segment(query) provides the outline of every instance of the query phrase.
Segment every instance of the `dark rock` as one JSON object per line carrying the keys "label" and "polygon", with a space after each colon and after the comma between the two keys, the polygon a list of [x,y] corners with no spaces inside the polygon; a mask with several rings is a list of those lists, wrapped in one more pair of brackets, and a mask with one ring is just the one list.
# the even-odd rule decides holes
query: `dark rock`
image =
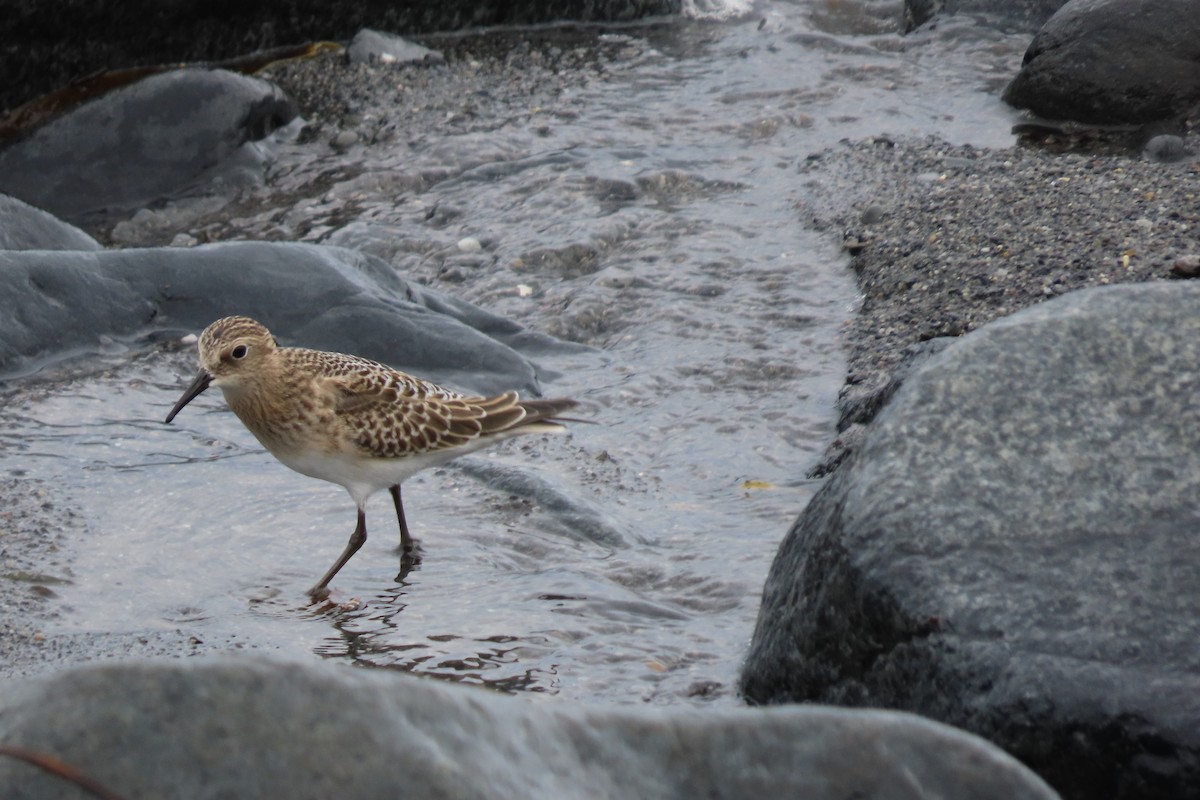
{"label": "dark rock", "polygon": [[861,223],[865,225],[873,225],[883,220],[886,216],[888,212],[883,206],[876,204],[872,204],[862,211],[860,218]]}
{"label": "dark rock", "polygon": [[270,2],[213,3],[206,0],[0,0],[0,41],[21,44],[0,49],[0,109],[10,109],[82,77],[101,71],[126,67],[187,62],[214,62],[258,50],[322,40],[346,41],[363,27],[413,34],[497,25],[519,25],[562,20],[625,22],[651,15],[679,13],[680,0],[522,0],[500,3],[480,3],[475,0],[440,0],[398,3],[393,0],[290,0],[285,4]]}
{"label": "dark rock", "polygon": [[585,349],[535,333],[465,302],[403,281],[385,261],[353,251],[312,245],[244,242],[196,247],[65,253],[0,251],[0,295],[14,312],[0,317],[0,372],[28,370],[44,360],[96,348],[100,336],[133,337],[152,331],[197,332],[216,318],[235,313],[252,316],[266,324],[283,343],[359,354],[459,388],[487,393],[515,388],[537,394],[537,369],[524,356]]}
{"label": "dark rock", "polygon": [[0,250],[97,250],[102,248],[91,236],[44,211],[29,205],[15,198],[0,194]]}
{"label": "dark rock", "polygon": [[156,75],[97,99],[45,125],[26,138],[0,151],[0,190],[75,223],[96,212],[134,209],[207,181],[218,167],[227,169],[243,162],[258,167],[257,155],[241,149],[246,142],[258,140],[294,117],[296,111],[285,95],[271,83],[221,70],[185,69]]}
{"label": "dark rock", "polygon": [[992,323],[950,346],[909,377],[856,452],[825,485],[787,535],[772,567],[741,685],[746,698],[755,703],[814,702],[907,709],[977,733],[1017,756],[1068,798],[1175,798],[1200,795],[1200,536],[1200,495],[1194,490],[1200,469],[1200,315],[1200,288],[1178,282],[1081,290]]}
{"label": "dark rock", "polygon": [[1179,277],[1186,278],[1194,278],[1200,275],[1200,254],[1192,253],[1183,255],[1177,258],[1172,265],[1172,273]]}
{"label": "dark rock", "polygon": [[438,52],[409,41],[401,37],[369,29],[363,29],[356,34],[347,48],[347,57],[351,63],[372,63],[393,65],[414,64],[432,65],[445,63],[444,57]]}
{"label": "dark rock", "polygon": [[904,7],[905,31],[909,32],[940,15],[951,15],[959,13],[976,14],[985,14],[1005,20],[1010,24],[1033,30],[1037,29],[1063,5],[1067,0],[905,0]]}
{"label": "dark rock", "polygon": [[[406,675],[247,658],[89,667],[6,690],[0,712],[0,740],[60,759],[123,798],[285,797],[290,798],[535,798],[540,799],[801,797],[816,800],[952,797],[964,800],[1013,800],[1055,797],[1037,778],[999,750],[967,734],[909,715],[806,707],[765,710],[734,709],[722,711],[550,705]],[[76,798],[78,788],[8,757],[0,760],[0,782],[9,797]]]}
{"label": "dark rock", "polygon": [[1140,124],[1183,116],[1200,102],[1200,17],[1194,0],[1071,0],[1058,11],[1035,36],[1024,57],[1022,69],[1005,90],[1003,100],[1016,107],[1027,109],[1044,118],[1095,124]]}

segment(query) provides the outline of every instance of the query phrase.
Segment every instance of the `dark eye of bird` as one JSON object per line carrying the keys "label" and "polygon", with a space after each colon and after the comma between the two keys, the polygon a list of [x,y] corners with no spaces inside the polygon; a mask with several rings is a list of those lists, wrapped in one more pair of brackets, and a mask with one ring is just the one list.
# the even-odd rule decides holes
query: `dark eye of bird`
{"label": "dark eye of bird", "polygon": [[237,345],[231,352],[231,356],[235,359],[239,360],[245,357],[247,353],[247,347],[244,345]]}

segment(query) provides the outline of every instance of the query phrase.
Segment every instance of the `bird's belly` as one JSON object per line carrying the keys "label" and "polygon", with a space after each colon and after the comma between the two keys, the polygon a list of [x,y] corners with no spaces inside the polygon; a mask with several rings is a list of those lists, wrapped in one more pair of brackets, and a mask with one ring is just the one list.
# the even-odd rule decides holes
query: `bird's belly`
{"label": "bird's belly", "polygon": [[393,458],[383,458],[341,453],[321,453],[309,451],[273,452],[276,458],[292,470],[308,476],[338,484],[344,487],[356,498],[365,498],[376,491],[400,483],[421,470],[444,463],[460,453],[444,451]]}

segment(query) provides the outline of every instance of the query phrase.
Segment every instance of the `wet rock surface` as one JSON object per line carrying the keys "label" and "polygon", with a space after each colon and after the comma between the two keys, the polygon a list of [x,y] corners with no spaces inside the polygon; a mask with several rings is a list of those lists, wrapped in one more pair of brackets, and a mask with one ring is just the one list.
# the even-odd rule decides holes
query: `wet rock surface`
{"label": "wet rock surface", "polygon": [[[25,748],[55,756],[123,797],[285,796],[294,798],[389,797],[399,785],[411,797],[660,798],[768,796],[918,798],[940,795],[977,800],[1050,799],[1054,793],[1011,758],[977,738],[906,714],[809,708],[684,713],[637,709],[542,705],[404,676],[349,671],[319,664],[295,664],[229,657],[216,660],[84,668],[7,693],[0,708],[0,736]],[[0,759],[0,784],[18,796],[77,797],[78,788],[12,759]]]}
{"label": "wet rock surface", "polygon": [[157,74],[92,101],[36,130],[30,135],[0,151],[0,190],[69,221],[80,223],[96,213],[130,211],[203,182],[255,181],[262,170],[262,158],[245,144],[261,139],[296,116],[295,106],[276,86],[261,80],[221,70],[189,69]]}
{"label": "wet rock surface", "polygon": [[514,388],[537,394],[537,370],[518,350],[533,354],[579,351],[581,347],[538,334],[462,301],[407,282],[377,259],[354,251],[312,245],[244,242],[195,247],[89,252],[0,252],[0,280],[6,300],[21,312],[0,320],[0,370],[12,372],[67,355],[94,350],[107,338],[192,333],[235,309],[318,349],[352,352],[476,392],[499,392]]}
{"label": "wet rock surface", "polygon": [[101,245],[84,232],[47,212],[9,196],[0,194],[0,250],[71,250],[84,251],[101,249]]}
{"label": "wet rock surface", "polygon": [[1028,47],[1021,70],[1004,92],[1004,100],[1018,108],[1027,109],[1044,118],[1095,124],[1140,124],[1183,117],[1200,105],[1200,16],[1191,0],[1070,0],[1047,22]]}
{"label": "wet rock surface", "polygon": [[1200,510],[1193,491],[1200,423],[1193,399],[1200,388],[1197,307],[1200,286],[1160,284],[1079,291],[987,325],[956,342],[914,372],[873,424],[860,449],[813,501],[789,533],[772,568],[741,688],[753,702],[805,701],[907,709],[974,731],[1016,755],[1067,797],[1183,797],[1200,790],[1196,651],[1200,557],[1194,533]]}

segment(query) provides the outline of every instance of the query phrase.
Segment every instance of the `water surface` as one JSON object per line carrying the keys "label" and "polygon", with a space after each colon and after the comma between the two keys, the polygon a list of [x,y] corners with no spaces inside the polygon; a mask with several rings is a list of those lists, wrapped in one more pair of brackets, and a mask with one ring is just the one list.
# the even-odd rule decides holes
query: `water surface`
{"label": "water surface", "polygon": [[1,412],[0,469],[46,484],[81,520],[45,634],[136,639],[164,631],[188,639],[193,649],[261,648],[565,698],[625,702],[732,702],[739,661],[751,634],[763,580],[778,542],[820,485],[804,477],[833,436],[834,401],[845,375],[838,330],[857,304],[852,279],[838,244],[805,228],[800,164],[846,137],[930,135],[986,146],[1007,146],[1012,115],[995,97],[1019,64],[1026,38],[965,17],[904,39],[889,32],[891,10],[872,3],[767,4],[750,18],[660,23],[601,35],[627,52],[616,66],[558,96],[552,106],[418,140],[386,136],[344,150],[298,141],[278,143],[267,183],[226,216],[224,235],[344,244],[378,254],[409,276],[542,330],[592,346],[590,352],[542,362],[547,393],[580,398],[597,424],[574,426],[569,437],[526,437],[410,480],[404,489],[409,522],[424,551],[424,563],[396,582],[398,530],[386,492],[368,506],[369,541],[332,584],[340,606],[309,605],[303,593],[336,558],[354,524],[353,503],[341,488],[291,473],[259,448],[214,391],[193,402],[170,427],[160,422],[196,368],[192,351],[104,355],[105,371],[48,388],[32,386]]}

